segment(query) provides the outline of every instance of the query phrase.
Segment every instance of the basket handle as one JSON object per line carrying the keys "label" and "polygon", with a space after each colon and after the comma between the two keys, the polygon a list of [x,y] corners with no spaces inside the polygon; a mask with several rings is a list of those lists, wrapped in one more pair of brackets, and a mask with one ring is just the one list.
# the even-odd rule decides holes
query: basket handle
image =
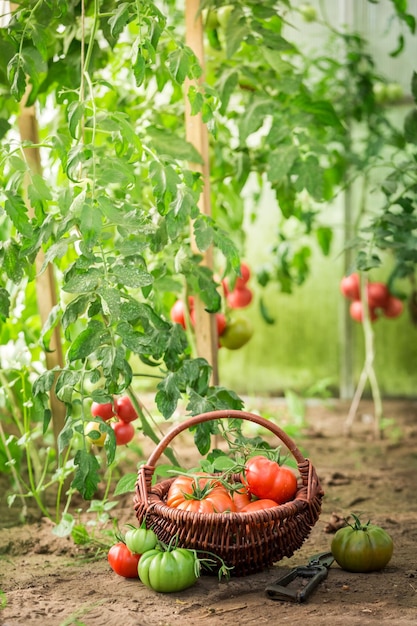
{"label": "basket handle", "polygon": [[150,456],[146,465],[153,468],[160,457],[171,442],[178,434],[191,427],[200,423],[222,419],[234,418],[247,420],[255,423],[269,430],[279,438],[285,445],[296,460],[298,464],[305,463],[306,460],[297,447],[293,440],[279,427],[265,418],[248,412],[237,410],[217,410],[192,416],[174,427],[163,437]]}

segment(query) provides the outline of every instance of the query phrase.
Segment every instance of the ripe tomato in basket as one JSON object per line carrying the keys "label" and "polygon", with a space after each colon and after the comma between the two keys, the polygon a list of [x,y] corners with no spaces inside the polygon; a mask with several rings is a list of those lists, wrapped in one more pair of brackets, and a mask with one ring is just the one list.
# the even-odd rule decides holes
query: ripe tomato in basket
{"label": "ripe tomato in basket", "polygon": [[170,486],[167,496],[167,505],[178,509],[192,511],[198,513],[219,513],[236,511],[236,507],[227,489],[218,481],[213,477],[208,474],[200,473],[193,475],[182,475],[177,477]]}
{"label": "ripe tomato in basket", "polygon": [[273,500],[279,504],[283,504],[295,498],[297,490],[297,479],[293,470],[289,466],[281,465],[274,461],[260,455],[248,459],[245,465],[245,479],[250,492],[259,498]]}

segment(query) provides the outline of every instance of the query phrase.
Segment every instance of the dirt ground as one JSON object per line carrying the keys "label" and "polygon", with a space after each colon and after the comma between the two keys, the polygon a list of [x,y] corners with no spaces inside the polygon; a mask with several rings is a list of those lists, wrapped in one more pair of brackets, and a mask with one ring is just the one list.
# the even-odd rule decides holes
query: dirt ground
{"label": "dirt ground", "polygon": [[[236,626],[304,622],[310,625],[373,625],[379,623],[409,625],[417,623],[417,402],[388,401],[384,403],[385,417],[392,421],[382,441],[375,441],[372,434],[372,403],[363,401],[350,438],[342,435],[349,404],[337,401],[308,404],[304,433],[296,443],[305,456],[310,458],[318,473],[325,492],[321,517],[300,550],[290,559],[285,559],[259,574],[220,582],[214,576],[204,576],[190,589],[174,594],[158,594],[147,589],[137,580],[128,580],[117,576],[109,567],[106,559],[84,562],[80,548],[75,548],[70,539],[58,539],[51,532],[51,524],[43,519],[24,526],[15,525],[0,529],[0,624],[4,626],[22,626],[27,624],[43,626],[173,626],[179,623],[183,626]],[[387,530],[394,540],[394,554],[388,566],[380,572],[365,574],[347,573],[333,562],[326,578],[305,602],[275,601],[266,596],[265,588],[293,567],[306,564],[311,556],[329,549],[333,534],[325,531],[333,513],[345,518],[352,512],[360,514],[363,521],[370,519]],[[285,412],[282,401],[252,399],[245,409],[272,416],[285,430]],[[136,522],[129,494],[119,498],[118,505],[112,512],[121,525]],[[181,443],[186,457],[193,454],[186,440]],[[6,519],[3,505],[0,520]]]}

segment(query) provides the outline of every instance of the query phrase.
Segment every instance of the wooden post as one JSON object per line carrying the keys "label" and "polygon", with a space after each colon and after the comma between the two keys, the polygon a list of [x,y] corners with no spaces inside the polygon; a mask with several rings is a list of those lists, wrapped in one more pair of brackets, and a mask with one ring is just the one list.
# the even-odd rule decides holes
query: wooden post
{"label": "wooden post", "polygon": [[[187,95],[190,84],[189,80],[185,86],[186,90],[185,99],[186,138],[197,150],[201,155],[204,164],[190,164],[193,170],[201,172],[203,181],[203,190],[199,200],[199,207],[202,213],[211,215],[209,168],[209,144],[207,127],[203,122],[200,114],[191,116],[191,107]],[[200,298],[195,298],[195,313],[196,345],[198,355],[205,358],[213,368],[212,379],[213,384],[218,384],[218,341],[215,315],[206,313],[204,305]],[[185,0],[186,43],[194,52],[204,72],[205,63],[204,58],[203,29],[200,7],[200,0]],[[213,268],[213,251],[210,247],[203,256],[203,263],[208,267]]]}
{"label": "wooden post", "polygon": [[[38,307],[42,325],[44,325],[52,309],[57,303],[54,272],[53,267],[49,264],[44,272],[36,277],[36,288]],[[28,92],[26,92],[21,102],[18,123],[21,139],[35,144],[39,143],[38,129],[35,108],[26,106]],[[51,351],[44,353],[48,370],[58,366],[62,369],[64,361],[59,327],[55,327],[50,344]],[[65,406],[52,392],[50,398],[54,436],[56,441],[64,425],[65,419]],[[24,147],[24,153],[31,172],[42,175],[42,168],[39,149],[35,147]],[[41,250],[36,259],[36,266],[38,273],[45,259]],[[29,215],[33,216],[33,209],[30,205],[28,198],[25,198],[28,209]]]}

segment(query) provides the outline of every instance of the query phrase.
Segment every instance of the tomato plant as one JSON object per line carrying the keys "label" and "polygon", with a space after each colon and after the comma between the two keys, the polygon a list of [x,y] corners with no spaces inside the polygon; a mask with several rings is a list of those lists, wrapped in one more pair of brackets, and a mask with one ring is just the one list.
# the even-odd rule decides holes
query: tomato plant
{"label": "tomato plant", "polygon": [[183,475],[177,477],[170,486],[167,496],[167,505],[176,508],[201,513],[220,513],[233,511],[237,510],[228,490],[217,481],[206,474],[192,476]]}
{"label": "tomato plant", "polygon": [[138,414],[133,406],[131,399],[127,396],[122,396],[116,400],[115,405],[115,411],[118,418],[122,421],[128,423],[134,421],[138,418]]}
{"label": "tomato plant", "polygon": [[120,419],[116,422],[112,422],[111,426],[115,434],[116,442],[117,445],[124,445],[132,441],[135,435],[135,429],[131,422],[126,422]]}
{"label": "tomato plant", "polygon": [[253,327],[248,318],[239,315],[230,319],[227,323],[225,330],[220,338],[220,345],[230,350],[235,350],[244,346],[251,338],[254,332]]}
{"label": "tomato plant", "polygon": [[113,403],[104,403],[102,404],[97,402],[93,402],[91,406],[91,414],[96,417],[99,417],[105,421],[112,419],[115,415],[114,407]]}
{"label": "tomato plant", "polygon": [[387,565],[392,556],[394,547],[392,539],[388,533],[379,526],[368,523],[363,526],[358,517],[354,515],[354,524],[339,529],[334,536],[331,545],[331,551],[336,561],[343,569],[353,572],[368,572],[381,570]]}
{"label": "tomato plant", "polygon": [[167,550],[153,549],[145,552],[140,559],[138,569],[139,577],[143,584],[157,592],[169,593],[181,591],[195,584],[200,574],[200,563],[194,551],[189,550],[182,548],[168,548]]}
{"label": "tomato plant", "polygon": [[152,529],[148,529],[143,525],[139,528],[131,527],[125,534],[125,541],[126,545],[131,552],[137,554],[142,554],[156,547],[158,539],[155,533]]}
{"label": "tomato plant", "polygon": [[109,550],[107,558],[110,566],[114,572],[120,576],[127,578],[138,578],[138,566],[141,556],[140,554],[133,554],[129,549],[126,544],[120,541],[112,546]]}
{"label": "tomato plant", "polygon": [[293,470],[289,466],[282,465],[261,455],[257,455],[248,459],[246,462],[244,472],[244,478],[250,492],[259,498],[273,500],[279,504],[282,504],[294,498],[297,491],[297,479]]}

